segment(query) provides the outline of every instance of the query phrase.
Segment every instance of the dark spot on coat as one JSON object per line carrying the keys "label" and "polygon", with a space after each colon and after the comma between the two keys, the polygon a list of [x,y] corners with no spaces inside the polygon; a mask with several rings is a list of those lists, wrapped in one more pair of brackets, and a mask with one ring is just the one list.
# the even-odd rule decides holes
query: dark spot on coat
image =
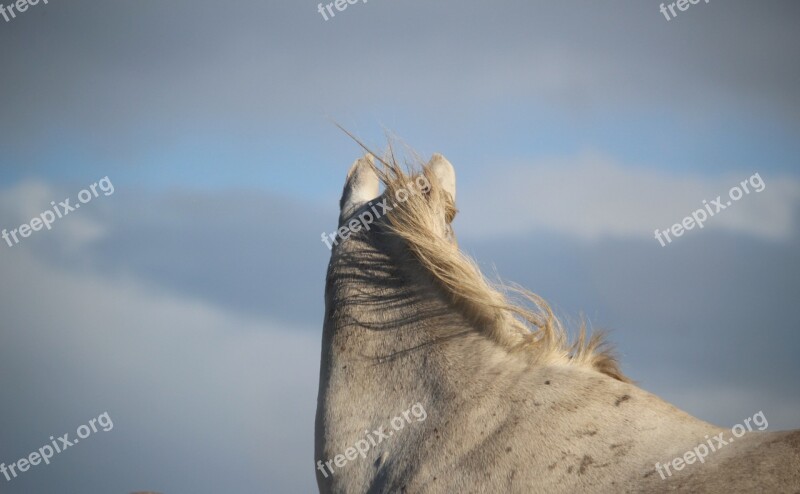
{"label": "dark spot on coat", "polygon": [[611,444],[609,447],[611,451],[613,451],[615,457],[621,457],[627,455],[633,446],[633,441],[627,441],[622,443],[616,444]]}
{"label": "dark spot on coat", "polygon": [[615,402],[615,406],[620,406],[620,404],[631,399],[630,395],[625,394],[625,395],[619,397]]}
{"label": "dark spot on coat", "polygon": [[591,456],[586,455],[582,458],[578,473],[583,474],[590,465],[594,462]]}
{"label": "dark spot on coat", "polygon": [[546,380],[544,383],[545,385],[549,385],[551,384],[550,380]]}

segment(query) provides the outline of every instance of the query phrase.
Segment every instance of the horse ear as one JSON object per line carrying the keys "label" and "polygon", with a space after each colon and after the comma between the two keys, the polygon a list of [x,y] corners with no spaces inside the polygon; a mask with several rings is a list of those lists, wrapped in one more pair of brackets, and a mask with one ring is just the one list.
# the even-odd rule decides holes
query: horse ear
{"label": "horse ear", "polygon": [[455,171],[453,165],[442,155],[436,152],[426,166],[438,180],[444,191],[448,192],[453,200],[455,202],[456,194],[456,184]]}
{"label": "horse ear", "polygon": [[379,195],[379,180],[374,169],[374,159],[372,155],[369,154],[355,161],[348,172],[346,181],[340,203],[340,222],[352,215],[360,206],[378,197]]}

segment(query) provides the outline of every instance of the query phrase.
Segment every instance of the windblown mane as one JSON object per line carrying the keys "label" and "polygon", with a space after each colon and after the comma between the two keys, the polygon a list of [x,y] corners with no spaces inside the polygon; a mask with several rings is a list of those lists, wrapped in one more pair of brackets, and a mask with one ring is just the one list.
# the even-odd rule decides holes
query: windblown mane
{"label": "windblown mane", "polygon": [[[458,310],[491,339],[512,353],[522,354],[538,363],[569,363],[587,366],[621,381],[630,382],[622,373],[614,355],[602,332],[594,332],[587,338],[586,322],[581,322],[577,339],[570,345],[564,327],[547,302],[537,295],[519,286],[496,286],[486,279],[475,262],[459,250],[458,245],[441,236],[439,212],[444,210],[448,224],[453,220],[457,212],[453,198],[442,187],[434,173],[420,164],[422,160],[416,159],[402,167],[397,163],[391,143],[385,157],[377,158],[382,166],[371,165],[384,186],[386,197],[394,197],[398,190],[405,189],[420,174],[424,174],[431,187],[426,194],[410,193],[401,206],[394,208],[386,214],[388,228],[403,240],[411,253]],[[506,293],[512,293],[526,300],[531,308],[513,302]],[[347,133],[369,153],[377,157],[356,138]]]}

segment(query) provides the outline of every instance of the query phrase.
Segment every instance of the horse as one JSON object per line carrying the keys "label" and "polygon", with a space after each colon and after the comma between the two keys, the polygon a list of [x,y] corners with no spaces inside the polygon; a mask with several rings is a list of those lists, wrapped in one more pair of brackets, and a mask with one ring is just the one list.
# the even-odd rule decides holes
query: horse
{"label": "horse", "polygon": [[368,151],[349,168],[340,202],[339,227],[333,239],[325,286],[325,304],[315,435],[316,479],[320,493],[434,493],[800,492],[800,430],[768,433],[750,429],[741,435],[700,420],[635,385],[623,372],[601,333],[588,334],[583,325],[571,344],[561,321],[543,299],[518,286],[508,287],[489,282],[472,259],[460,251],[452,224],[457,213],[455,169],[445,157],[435,153],[426,164],[401,166],[392,154],[380,159]]}

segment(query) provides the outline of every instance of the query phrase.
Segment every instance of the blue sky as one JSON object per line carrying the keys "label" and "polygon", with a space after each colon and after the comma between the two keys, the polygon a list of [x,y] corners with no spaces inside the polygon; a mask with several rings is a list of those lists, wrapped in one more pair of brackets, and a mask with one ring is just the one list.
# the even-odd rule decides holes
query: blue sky
{"label": "blue sky", "polygon": [[[585,314],[596,328],[608,329],[627,373],[644,387],[705,420],[729,426],[763,409],[772,430],[800,427],[795,301],[800,293],[799,225],[800,177],[799,9],[795,2],[702,2],[667,22],[654,2],[440,2],[371,0],[324,22],[312,2],[243,1],[227,7],[207,0],[135,3],[76,0],[36,6],[0,29],[0,228],[12,229],[106,175],[116,189],[11,248],[1,243],[0,372],[5,395],[0,418],[0,462],[10,463],[42,445],[51,434],[67,432],[107,410],[116,427],[7,483],[0,477],[0,492],[279,492],[313,492],[313,435],[327,251],[319,233],[334,230],[345,173],[361,150],[332,124],[337,122],[379,150],[389,130],[423,157],[441,151],[457,168],[460,213],[454,224],[461,244],[486,270],[542,294],[568,320]],[[756,172],[767,185],[666,247],[660,247],[652,232],[669,226]]]}

